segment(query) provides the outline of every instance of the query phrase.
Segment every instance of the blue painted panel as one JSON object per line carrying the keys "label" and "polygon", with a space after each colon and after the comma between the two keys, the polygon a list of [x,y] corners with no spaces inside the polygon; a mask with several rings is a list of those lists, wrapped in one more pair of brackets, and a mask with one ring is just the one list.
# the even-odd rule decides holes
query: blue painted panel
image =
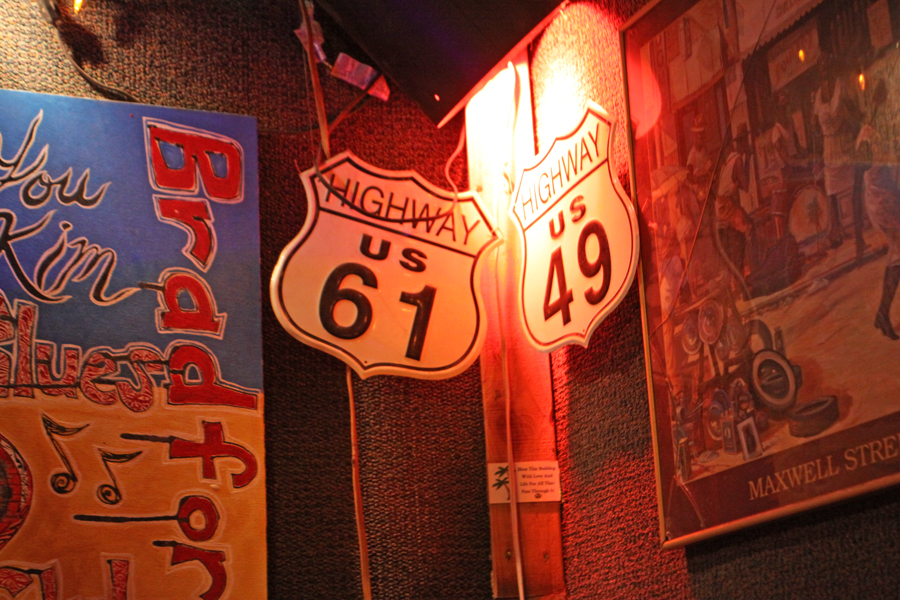
{"label": "blue painted panel", "polygon": [[[163,355],[174,341],[202,345],[216,358],[223,381],[252,390],[262,390],[256,119],[250,117],[0,90],[0,287],[12,309],[17,301],[37,305],[36,340],[80,346],[83,360],[91,348],[104,347],[117,351],[138,343],[156,346]],[[203,319],[205,300],[214,300],[216,319]],[[13,353],[13,340],[0,340],[0,349]],[[88,175],[83,193],[76,193],[82,175]],[[161,157],[154,166],[151,151],[156,144]],[[165,295],[167,278],[171,299]]]}

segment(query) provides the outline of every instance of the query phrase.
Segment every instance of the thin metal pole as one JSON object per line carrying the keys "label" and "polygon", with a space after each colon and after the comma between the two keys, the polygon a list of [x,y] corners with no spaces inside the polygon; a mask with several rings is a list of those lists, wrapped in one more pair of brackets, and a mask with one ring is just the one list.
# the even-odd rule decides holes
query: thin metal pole
{"label": "thin metal pole", "polygon": [[357,429],[354,398],[352,384],[352,372],[349,366],[346,366],[346,375],[350,412],[352,470],[355,510],[360,556],[360,566],[364,600],[371,600],[372,596],[366,535],[363,510],[363,503],[360,476],[358,449]]}

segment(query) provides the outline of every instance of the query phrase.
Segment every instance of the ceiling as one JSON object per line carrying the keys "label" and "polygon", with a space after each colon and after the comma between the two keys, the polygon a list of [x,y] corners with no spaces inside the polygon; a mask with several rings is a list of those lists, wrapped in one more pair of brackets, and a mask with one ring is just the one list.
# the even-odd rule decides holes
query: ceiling
{"label": "ceiling", "polygon": [[318,0],[318,4],[331,16],[350,38],[364,50],[391,82],[418,103],[429,117],[440,126],[460,110],[479,86],[494,70],[506,64],[507,59],[524,47],[553,18],[561,0],[366,0]]}

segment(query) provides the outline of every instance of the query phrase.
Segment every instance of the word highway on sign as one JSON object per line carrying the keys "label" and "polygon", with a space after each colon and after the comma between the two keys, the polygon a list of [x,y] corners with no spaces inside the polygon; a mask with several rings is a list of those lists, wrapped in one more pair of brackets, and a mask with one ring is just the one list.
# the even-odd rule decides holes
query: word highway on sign
{"label": "word highway on sign", "polygon": [[520,280],[520,306],[523,323],[532,344],[540,350],[549,351],[572,342],[586,346],[594,329],[622,300],[634,279],[638,257],[638,226],[634,207],[610,167],[609,155],[614,139],[614,124],[602,108],[591,102],[578,126],[570,133],[557,139],[534,163],[523,171],[508,213],[524,235],[524,249]]}
{"label": "word highway on sign", "polygon": [[283,251],[271,280],[271,295],[274,311],[287,331],[305,343],[336,356],[351,366],[362,377],[381,373],[432,379],[446,378],[464,371],[478,355],[485,335],[484,310],[479,288],[479,273],[485,254],[501,238],[475,195],[469,192],[455,196],[430,184],[414,172],[394,172],[377,169],[347,151],[302,174],[309,210],[303,229]]}

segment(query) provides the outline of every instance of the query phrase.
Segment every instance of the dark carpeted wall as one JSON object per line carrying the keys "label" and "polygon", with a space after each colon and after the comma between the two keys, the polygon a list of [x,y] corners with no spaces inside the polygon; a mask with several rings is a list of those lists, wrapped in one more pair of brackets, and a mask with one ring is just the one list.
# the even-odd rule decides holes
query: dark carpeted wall
{"label": "dark carpeted wall", "polygon": [[[900,589],[900,522],[895,489],[679,550],[664,552],[658,549],[655,487],[637,288],[597,331],[588,349],[569,347],[551,355],[564,493],[563,526],[566,580],[570,598],[896,598]],[[292,32],[299,22],[296,0],[86,0],[83,12],[65,19],[61,31],[87,69],[99,79],[124,87],[149,104],[249,114],[258,118],[263,280],[267,281],[279,253],[300,228],[305,217],[302,187],[296,173],[315,160],[314,110],[300,44]],[[376,599],[457,600],[490,598],[490,554],[479,372],[477,363],[464,374],[442,383],[383,377],[354,381],[358,410],[362,475],[374,590]],[[350,474],[349,417],[343,364],[290,338],[279,326],[266,300],[263,304],[269,530],[259,549],[267,548],[271,599],[361,599]],[[617,28],[644,3],[640,0],[572,2],[532,47],[537,143],[542,149],[552,138],[562,76],[579,83],[566,98],[577,106],[589,98],[606,107],[625,126]],[[443,187],[442,169],[456,144],[461,116],[440,131],[397,89],[389,102],[370,101],[332,134],[333,150],[351,149],[367,161],[389,169],[414,169]],[[100,98],[73,70],[33,0],[0,1],[0,87]],[[334,115],[356,92],[325,76],[328,111]],[[329,52],[352,48],[352,44],[336,33],[328,36]],[[624,137],[617,146],[616,163],[624,181],[626,152]],[[463,159],[451,170],[457,182],[466,181]]]}

